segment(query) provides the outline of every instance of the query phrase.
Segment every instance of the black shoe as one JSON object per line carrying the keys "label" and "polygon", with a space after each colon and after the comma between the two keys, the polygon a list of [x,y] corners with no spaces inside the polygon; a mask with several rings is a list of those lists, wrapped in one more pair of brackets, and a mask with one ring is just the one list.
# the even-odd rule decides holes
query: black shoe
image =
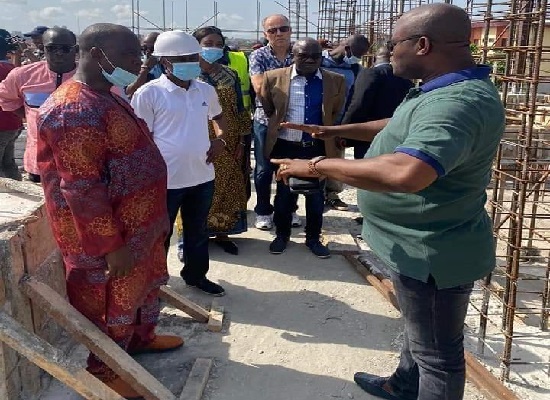
{"label": "black shoe", "polygon": [[362,225],[363,225],[363,220],[364,220],[362,216],[360,216],[355,218],[354,219],[354,220],[357,224]]}
{"label": "black shoe", "polygon": [[230,240],[228,240],[214,239],[214,243],[215,243],[224,250],[224,252],[234,255],[238,255],[239,251],[238,247],[236,243]]}
{"label": "black shoe", "polygon": [[348,211],[349,207],[348,204],[347,204],[337,197],[335,198],[326,200],[326,205],[334,209],[341,211]]}
{"label": "black shoe", "polygon": [[320,241],[316,240],[317,241],[306,241],[306,245],[310,250],[313,254],[322,259],[330,258],[331,254],[327,246],[323,245]]}
{"label": "black shoe", "polygon": [[286,249],[288,242],[289,239],[284,237],[278,236],[272,241],[272,242],[269,247],[270,253],[273,254],[282,254]]}
{"label": "black shoe", "polygon": [[390,400],[403,400],[386,391],[382,386],[388,381],[389,377],[382,377],[362,372],[357,372],[354,376],[354,381],[366,392],[372,395],[383,399]]}
{"label": "black shoe", "polygon": [[189,286],[194,287],[208,294],[219,297],[224,296],[225,294],[223,287],[211,281],[206,278],[204,278],[204,279],[195,284],[185,282]]}

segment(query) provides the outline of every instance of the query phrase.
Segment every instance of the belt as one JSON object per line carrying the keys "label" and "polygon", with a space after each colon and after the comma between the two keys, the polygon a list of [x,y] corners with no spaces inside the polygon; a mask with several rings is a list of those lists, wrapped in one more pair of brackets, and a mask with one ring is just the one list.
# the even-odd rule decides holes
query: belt
{"label": "belt", "polygon": [[316,144],[315,143],[314,141],[291,141],[283,139],[278,139],[284,141],[286,143],[294,146],[306,148],[307,147],[312,147]]}

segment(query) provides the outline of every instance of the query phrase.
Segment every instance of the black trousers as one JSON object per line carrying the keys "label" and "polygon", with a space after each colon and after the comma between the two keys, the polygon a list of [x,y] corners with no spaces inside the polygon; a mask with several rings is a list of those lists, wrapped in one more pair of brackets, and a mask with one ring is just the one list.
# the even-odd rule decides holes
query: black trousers
{"label": "black trousers", "polygon": [[[292,193],[289,187],[280,180],[277,185],[274,203],[274,222],[276,229],[276,235],[282,237],[289,238],[291,234],[292,213],[296,211],[296,205],[298,194]],[[272,158],[310,159],[318,156],[325,155],[325,151],[324,142],[320,140],[314,140],[312,146],[304,147],[297,143],[279,139],[276,143],[271,154]],[[323,220],[324,202],[324,192],[319,192],[306,195],[306,224],[305,229],[306,237],[306,241],[314,241],[319,240],[321,232]]]}

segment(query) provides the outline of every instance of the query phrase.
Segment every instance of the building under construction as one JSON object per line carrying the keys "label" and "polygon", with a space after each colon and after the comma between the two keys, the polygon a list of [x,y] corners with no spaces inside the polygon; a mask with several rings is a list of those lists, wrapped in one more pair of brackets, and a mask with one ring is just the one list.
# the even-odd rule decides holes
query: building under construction
{"label": "building under construction", "polygon": [[[479,62],[492,65],[494,81],[499,90],[507,112],[507,128],[495,161],[492,183],[488,192],[488,208],[493,219],[497,250],[497,266],[493,274],[478,284],[472,298],[472,308],[467,320],[469,341],[478,357],[496,370],[503,381],[523,379],[522,372],[539,371],[543,380],[550,371],[549,333],[550,263],[550,195],[548,185],[550,169],[550,23],[546,0],[529,0],[489,1],[467,0],[454,3],[465,8],[472,18],[472,51]],[[336,43],[355,33],[365,34],[373,45],[373,50],[390,39],[397,19],[408,10],[434,1],[380,0],[320,0],[317,27],[318,38]],[[301,9],[307,9],[307,1],[299,1]],[[293,22],[301,17],[295,14]]]}

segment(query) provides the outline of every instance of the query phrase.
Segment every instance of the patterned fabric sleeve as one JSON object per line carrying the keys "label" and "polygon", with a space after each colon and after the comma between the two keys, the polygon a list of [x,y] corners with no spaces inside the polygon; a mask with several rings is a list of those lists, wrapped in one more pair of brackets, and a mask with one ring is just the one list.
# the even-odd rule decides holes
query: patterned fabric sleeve
{"label": "patterned fabric sleeve", "polygon": [[262,74],[266,71],[266,68],[265,63],[262,56],[262,52],[258,50],[251,52],[249,59],[249,75],[251,76],[255,75]]}
{"label": "patterned fabric sleeve", "polygon": [[[57,215],[53,218],[72,218],[84,252],[93,256],[102,256],[124,246],[121,223],[114,218],[112,206],[107,188],[109,178],[107,173],[108,137],[105,121],[96,112],[66,107],[58,107],[53,110],[41,121],[39,134],[42,145],[50,148],[50,153],[54,158],[60,180],[61,198],[56,199],[56,209],[60,211],[68,207],[70,214]],[[91,119],[96,123],[88,123]]]}

